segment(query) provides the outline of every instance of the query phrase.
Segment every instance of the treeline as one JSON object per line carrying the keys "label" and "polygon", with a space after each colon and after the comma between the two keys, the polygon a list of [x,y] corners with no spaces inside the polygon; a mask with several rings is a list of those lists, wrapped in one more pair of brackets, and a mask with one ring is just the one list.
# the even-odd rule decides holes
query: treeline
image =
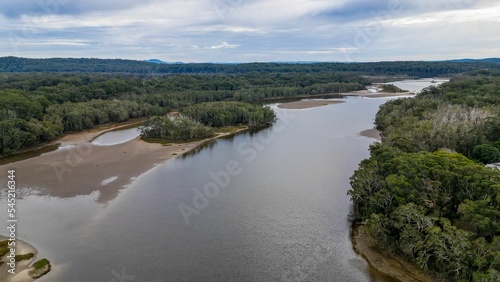
{"label": "treeline", "polygon": [[352,188],[349,193],[354,204],[353,220],[364,224],[366,229],[383,249],[399,254],[423,270],[432,272],[441,279],[448,281],[500,281],[500,171],[485,167],[477,152],[485,147],[497,149],[500,131],[500,105],[497,101],[500,73],[493,71],[482,71],[455,78],[439,87],[432,87],[415,98],[393,100],[382,106],[376,118],[376,124],[383,134],[383,143],[370,146],[370,159],[363,161],[351,179]]}
{"label": "treeline", "polygon": [[240,102],[213,102],[211,103],[204,103],[195,105],[185,108],[182,112],[182,114],[202,123],[202,124],[213,127],[223,127],[237,125],[244,125],[252,127],[266,124],[270,124],[274,122],[276,118],[274,111],[267,106],[264,107]]}
{"label": "treeline", "polygon": [[141,128],[141,134],[144,139],[160,139],[170,141],[199,139],[206,138],[213,136],[216,128],[240,125],[251,127],[260,126],[273,123],[277,117],[274,112],[270,107],[238,102],[211,102],[191,106],[183,110],[181,114],[173,116],[163,117],[153,116]]}
{"label": "treeline", "polygon": [[61,72],[112,73],[145,74],[233,74],[262,73],[311,73],[336,72],[354,72],[367,75],[407,75],[417,77],[428,77],[448,75],[486,69],[500,69],[500,64],[489,61],[474,61],[456,62],[448,61],[432,62],[410,61],[358,63],[254,63],[232,64],[196,63],[176,64],[158,64],[141,61],[114,59],[74,58],[33,59],[13,57],[0,57],[0,72]]}
{"label": "treeline", "polygon": [[204,125],[188,117],[180,115],[181,116],[169,117],[164,117],[156,116],[152,117],[142,126],[140,128],[142,138],[147,140],[158,139],[169,141],[201,139],[212,137],[214,134],[214,129]]}

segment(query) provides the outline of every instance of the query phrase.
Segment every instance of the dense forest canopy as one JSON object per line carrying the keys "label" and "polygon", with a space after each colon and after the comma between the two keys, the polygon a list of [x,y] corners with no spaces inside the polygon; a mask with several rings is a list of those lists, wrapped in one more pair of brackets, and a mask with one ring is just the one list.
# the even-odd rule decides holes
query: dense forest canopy
{"label": "dense forest canopy", "polygon": [[494,61],[459,61],[455,62],[449,61],[428,62],[416,61],[378,62],[360,63],[253,63],[231,64],[199,63],[173,64],[158,64],[141,61],[114,59],[74,58],[33,59],[13,57],[0,57],[0,72],[56,72],[119,73],[149,74],[243,74],[255,72],[260,73],[295,73],[348,72],[370,75],[399,75],[403,74],[416,77],[429,77],[449,75],[484,69],[500,69],[500,65]]}
{"label": "dense forest canopy", "polygon": [[351,179],[352,188],[349,192],[355,208],[353,215],[354,221],[364,223],[368,232],[373,236],[382,248],[401,255],[422,269],[432,272],[445,281],[500,281],[500,170],[485,167],[485,163],[500,161],[500,71],[479,71],[455,77],[448,83],[428,89],[415,98],[399,99],[388,102],[381,107],[376,119],[377,126],[383,133],[383,142],[371,146],[369,159],[363,161]]}

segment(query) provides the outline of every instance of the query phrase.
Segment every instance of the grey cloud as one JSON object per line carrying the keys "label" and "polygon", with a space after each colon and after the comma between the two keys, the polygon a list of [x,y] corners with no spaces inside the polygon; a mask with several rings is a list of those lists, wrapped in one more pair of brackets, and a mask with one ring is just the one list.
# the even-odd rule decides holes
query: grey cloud
{"label": "grey cloud", "polygon": [[8,18],[17,18],[25,14],[32,15],[51,15],[55,14],[66,15],[76,15],[94,11],[105,11],[122,10],[144,5],[152,1],[153,0],[145,0],[141,1],[131,0],[87,0],[83,1],[65,0],[26,0],[22,1],[18,0],[2,0],[0,3],[0,14],[2,14]]}

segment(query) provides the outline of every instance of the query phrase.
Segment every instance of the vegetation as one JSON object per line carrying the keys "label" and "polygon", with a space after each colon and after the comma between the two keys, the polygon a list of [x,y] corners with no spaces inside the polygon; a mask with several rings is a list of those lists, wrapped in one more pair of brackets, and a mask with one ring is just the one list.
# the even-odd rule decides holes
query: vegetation
{"label": "vegetation", "polygon": [[204,103],[191,106],[183,110],[183,114],[208,126],[217,127],[222,127],[238,125],[247,125],[252,127],[274,122],[276,117],[274,111],[268,107],[264,107],[240,102],[219,102],[215,103]]}
{"label": "vegetation", "polygon": [[398,75],[403,74],[418,77],[430,77],[456,74],[485,69],[500,69],[500,64],[487,61],[479,61],[453,62],[449,61],[435,62],[422,62],[414,61],[359,63],[310,63],[306,64],[274,63],[219,64],[205,63],[171,64],[157,64],[139,61],[114,59],[103,60],[99,59],[71,58],[33,59],[10,57],[1,57],[0,62],[0,72],[73,72],[155,74],[238,74],[261,73],[317,73],[340,72],[354,72],[366,75]]}
{"label": "vegetation", "polygon": [[155,116],[150,118],[141,129],[141,134],[144,139],[148,140],[156,139],[172,141],[183,141],[208,138],[214,136],[215,129],[212,127],[222,128],[222,131],[227,131],[230,126],[243,126],[253,127],[275,122],[275,114],[273,110],[266,106],[266,107],[239,102],[211,102],[191,106],[183,110],[182,114],[168,117],[161,117]]}
{"label": "vegetation", "polygon": [[31,278],[36,279],[46,274],[51,270],[51,266],[50,262],[46,259],[45,258],[38,261],[33,264],[33,267],[28,273]]}
{"label": "vegetation", "polygon": [[15,261],[17,262],[25,260],[28,260],[34,257],[34,254],[32,253],[26,253],[28,254],[20,255],[16,255],[15,257]]}
{"label": "vegetation", "polygon": [[[0,155],[6,155],[50,141],[65,132],[86,130],[95,126],[111,122],[121,122],[140,117],[160,116],[174,109],[180,109],[201,103],[231,100],[236,101],[254,101],[267,98],[349,91],[363,88],[370,82],[358,75],[343,73],[325,73],[311,74],[298,72],[278,74],[261,73],[206,75],[176,75],[164,76],[142,75],[56,73],[12,73],[0,77]],[[252,114],[251,119],[260,119],[259,115],[266,112],[259,111]],[[220,106],[227,107],[228,103]]]}
{"label": "vegetation", "polygon": [[484,163],[498,161],[499,152],[496,147],[500,138],[498,129],[500,109],[498,88],[500,80],[500,73],[495,71],[482,71],[457,77],[437,88],[432,87],[415,98],[393,100],[382,106],[376,118],[376,123],[384,136],[383,143],[370,146],[370,159],[364,160],[351,178],[352,187],[349,192],[355,208],[352,216],[355,221],[364,223],[367,230],[382,248],[404,257],[423,270],[432,272],[447,281],[500,281],[500,171],[485,167]]}
{"label": "vegetation", "polygon": [[392,84],[384,84],[382,88],[382,92],[391,93],[397,93],[408,92],[407,90],[403,90],[400,88]]}
{"label": "vegetation", "polygon": [[6,240],[5,240],[0,242],[0,258],[2,257],[9,252],[8,243],[10,241]]}
{"label": "vegetation", "polygon": [[202,139],[212,137],[214,134],[214,130],[186,116],[179,115],[174,117],[160,117],[156,116],[152,117],[146,122],[144,126],[140,127],[142,137],[145,139],[162,139],[175,141],[182,140]]}

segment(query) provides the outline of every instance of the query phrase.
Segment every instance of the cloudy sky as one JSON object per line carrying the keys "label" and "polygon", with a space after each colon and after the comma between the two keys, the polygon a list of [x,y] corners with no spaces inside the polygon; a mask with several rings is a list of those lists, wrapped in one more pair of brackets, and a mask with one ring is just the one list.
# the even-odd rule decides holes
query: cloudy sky
{"label": "cloudy sky", "polygon": [[43,58],[52,57],[77,57],[143,59],[156,58],[166,61],[201,62],[310,61],[347,61],[416,60],[437,60],[468,57],[473,58],[500,57],[500,1],[494,0],[84,0],[0,0],[0,56],[13,56]]}

